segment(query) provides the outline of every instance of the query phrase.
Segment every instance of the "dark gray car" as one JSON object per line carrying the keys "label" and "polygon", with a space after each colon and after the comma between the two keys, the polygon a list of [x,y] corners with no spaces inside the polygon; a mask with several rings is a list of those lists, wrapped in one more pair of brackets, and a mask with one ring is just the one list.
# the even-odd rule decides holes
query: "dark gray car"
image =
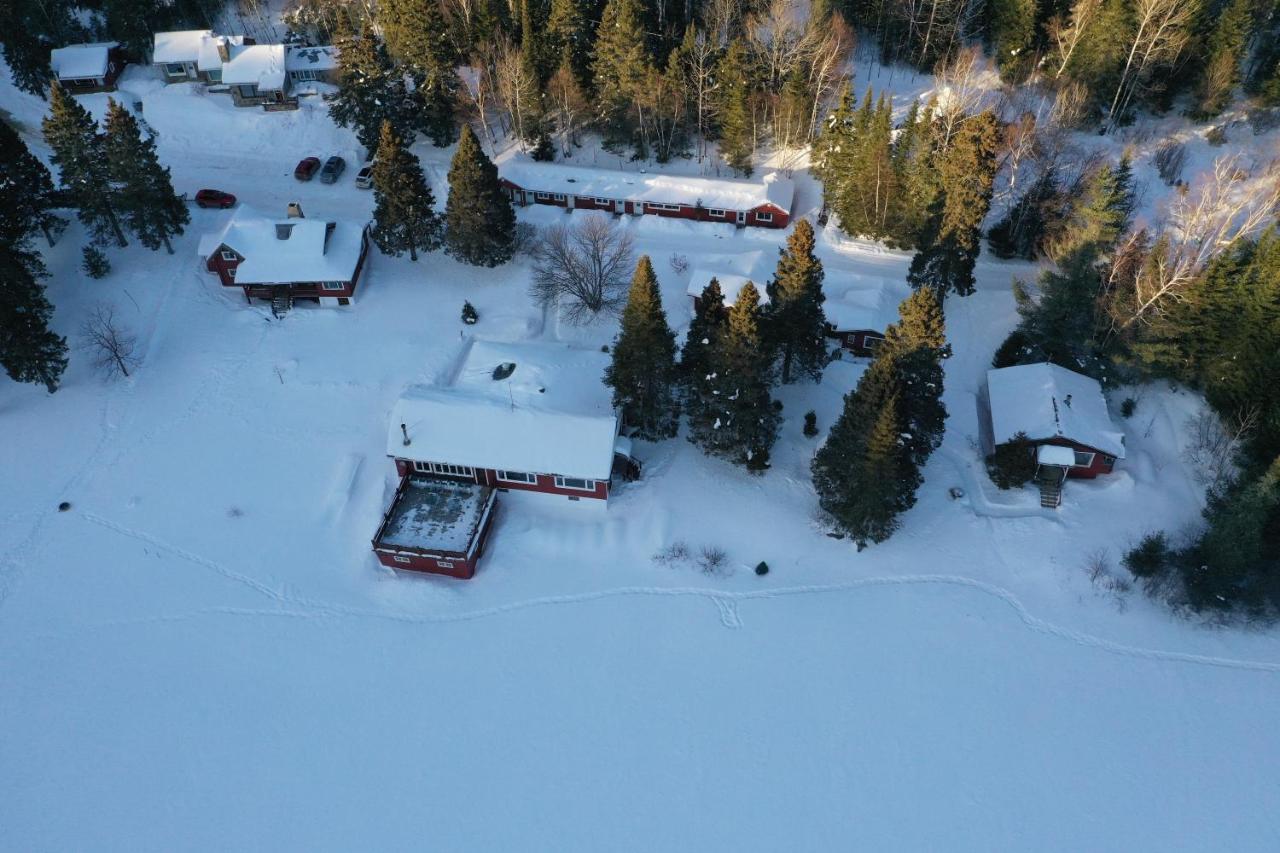
{"label": "dark gray car", "polygon": [[320,173],[320,182],[326,184],[331,184],[335,183],[345,170],[345,160],[339,156],[331,156],[324,164]]}

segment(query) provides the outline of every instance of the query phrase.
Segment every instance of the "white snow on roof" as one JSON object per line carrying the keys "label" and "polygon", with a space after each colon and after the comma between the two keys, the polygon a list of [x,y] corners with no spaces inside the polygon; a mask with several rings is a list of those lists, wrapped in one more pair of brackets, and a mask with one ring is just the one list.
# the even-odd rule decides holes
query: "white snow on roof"
{"label": "white snow on roof", "polygon": [[[839,274],[838,281],[824,280],[825,299],[823,310],[827,320],[837,332],[874,331],[883,333],[887,326],[898,321],[898,306],[905,295],[905,285],[898,286],[883,278],[872,276],[853,276],[851,284],[849,275]],[[844,290],[838,289],[845,284]]]}
{"label": "white snow on roof", "polygon": [[701,203],[702,207],[739,211],[770,205],[784,212],[790,213],[794,195],[794,182],[775,172],[758,181],[749,181],[609,170],[540,163],[509,162],[499,165],[500,176],[525,190],[563,193],[586,197],[666,203]]}
{"label": "white snow on roof", "polygon": [[762,251],[753,251],[729,255],[704,257],[704,264],[691,272],[687,292],[690,297],[699,297],[713,277],[718,281],[726,306],[733,305],[744,284],[749,280],[754,284],[759,292],[761,304],[767,304],[769,300],[766,289],[776,267],[775,254]]}
{"label": "white snow on roof", "polygon": [[213,36],[212,30],[187,30],[185,31],[159,32],[154,34],[152,61],[157,64],[195,62],[199,59],[202,41]]}
{"label": "white snow on roof", "polygon": [[285,49],[283,45],[240,45],[233,48],[229,61],[222,65],[222,82],[229,85],[256,85],[259,91],[283,91],[285,84]]}
{"label": "white snow on roof", "polygon": [[245,37],[241,35],[233,36],[211,35],[201,40],[198,53],[197,68],[201,71],[209,71],[221,69],[224,65],[218,49],[220,44],[226,44],[228,48],[228,55],[231,56],[234,51],[244,46]]}
{"label": "white snow on roof", "polygon": [[[269,218],[242,204],[220,232],[202,237],[199,244],[200,257],[206,258],[224,244],[245,258],[236,269],[236,284],[283,284],[299,282],[351,281],[362,250],[363,226],[349,221],[327,222],[317,219],[295,218]],[[331,224],[334,228],[325,238]]]}
{"label": "white snow on roof", "polygon": [[90,79],[102,77],[107,73],[110,49],[118,47],[118,42],[105,42],[101,43],[71,45],[51,50],[50,59],[52,69],[59,79]]}
{"label": "white snow on roof", "polygon": [[[387,452],[391,456],[419,461],[603,480],[610,476],[618,423],[603,376],[610,357],[596,349],[580,349],[561,342],[530,342],[510,343],[476,340],[470,343],[454,375],[445,384],[410,387],[393,407],[388,427]],[[516,365],[509,378],[494,380],[495,369],[504,364]],[[400,424],[405,424],[411,444],[404,446]]]}
{"label": "white snow on roof", "polygon": [[330,46],[315,46],[309,47],[287,46],[285,57],[285,69],[290,72],[300,70],[326,71],[337,68],[337,48]]}
{"label": "white snow on roof", "polygon": [[1117,430],[1112,422],[1100,384],[1095,380],[1048,362],[989,370],[987,377],[994,443],[999,444],[1007,442],[1020,432],[1033,441],[1063,438],[1120,458],[1124,458],[1123,433]]}

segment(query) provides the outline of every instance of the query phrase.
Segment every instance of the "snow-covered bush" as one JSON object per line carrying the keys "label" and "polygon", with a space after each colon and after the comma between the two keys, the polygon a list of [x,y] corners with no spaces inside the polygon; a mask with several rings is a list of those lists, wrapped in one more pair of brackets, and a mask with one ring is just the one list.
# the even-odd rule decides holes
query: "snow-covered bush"
{"label": "snow-covered bush", "polygon": [[670,267],[676,274],[683,274],[689,269],[689,262],[687,256],[677,253],[672,253],[669,260]]}
{"label": "snow-covered bush", "polygon": [[993,453],[986,458],[986,464],[989,477],[996,486],[1003,490],[1018,488],[1026,484],[1036,475],[1036,464],[1033,446],[1024,433],[1018,433],[1010,441],[996,446]]}
{"label": "snow-covered bush", "polygon": [[718,575],[724,570],[727,559],[727,554],[725,550],[716,546],[703,546],[700,551],[697,562],[700,569],[707,575]]}
{"label": "snow-covered bush", "polygon": [[104,252],[96,246],[86,245],[83,249],[82,269],[90,278],[101,279],[110,273],[111,267],[109,260]]}
{"label": "snow-covered bush", "polygon": [[464,324],[469,325],[477,324],[479,317],[478,313],[472,304],[468,301],[464,301],[461,313],[461,319]]}
{"label": "snow-covered bush", "polygon": [[818,435],[818,430],[816,422],[816,411],[810,410],[804,416],[803,434],[807,437],[814,437]]}
{"label": "snow-covered bush", "polygon": [[1171,557],[1171,550],[1166,536],[1162,531],[1148,534],[1141,539],[1138,545],[1125,554],[1122,560],[1125,567],[1135,576],[1141,578],[1149,578],[1161,573],[1168,567]]}

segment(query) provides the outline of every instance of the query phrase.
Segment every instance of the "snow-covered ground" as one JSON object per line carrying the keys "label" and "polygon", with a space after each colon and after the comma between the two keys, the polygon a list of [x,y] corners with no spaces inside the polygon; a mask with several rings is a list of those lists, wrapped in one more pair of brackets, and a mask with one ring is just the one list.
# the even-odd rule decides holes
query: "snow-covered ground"
{"label": "snow-covered ground", "polygon": [[[1280,643],[1270,634],[1212,630],[1181,622],[1135,593],[1105,591],[1086,570],[1102,552],[1116,578],[1120,553],[1147,530],[1196,524],[1202,491],[1182,460],[1180,433],[1199,400],[1173,388],[1141,388],[1118,474],[1093,483],[1069,483],[1061,511],[1041,511],[1033,492],[1001,493],[984,480],[974,398],[993,351],[1016,319],[1009,280],[1034,268],[982,260],[977,294],[948,301],[947,440],[929,463],[918,503],[891,541],[861,552],[823,534],[807,469],[818,441],[801,435],[803,413],[813,408],[825,430],[863,367],[854,360],[833,364],[820,384],[782,388],[785,421],[771,471],[760,478],[704,456],[683,439],[638,447],[646,477],[618,490],[605,516],[527,501],[503,506],[475,580],[396,576],[378,567],[368,546],[395,483],[384,449],[387,413],[405,387],[441,376],[468,336],[608,343],[616,324],[572,328],[547,319],[528,299],[528,261],[487,271],[432,254],[416,264],[375,254],[351,309],[295,309],[279,322],[199,268],[195,245],[230,213],[197,210],[173,257],[135,247],[110,254],[115,272],[97,283],[80,276],[78,225],[48,255],[57,327],[70,337],[93,304],[106,300],[138,335],[143,363],[130,380],[104,385],[77,353],[57,394],[0,381],[0,826],[11,849],[814,850],[818,849],[1277,850]],[[346,176],[336,187],[293,182],[292,167],[304,155],[358,154],[353,135],[331,125],[316,98],[291,114],[243,110],[186,86],[161,88],[135,68],[126,77],[181,192],[216,186],[267,213],[300,199],[309,216],[368,217],[373,200]],[[777,250],[783,234],[646,218],[625,223],[655,263],[672,324],[688,323],[688,273],[676,274],[667,259]],[[821,246],[829,282],[860,275],[902,280],[909,258],[826,233]],[[40,103],[5,89],[0,104],[29,130],[38,127]],[[442,202],[449,151],[419,148]],[[727,563],[712,574],[695,565],[701,547],[724,548]],[[657,562],[653,555],[683,541],[694,559]],[[564,220],[556,209],[522,210],[530,223]],[[480,311],[477,327],[459,322],[464,298]],[[101,114],[105,95],[83,99]]]}

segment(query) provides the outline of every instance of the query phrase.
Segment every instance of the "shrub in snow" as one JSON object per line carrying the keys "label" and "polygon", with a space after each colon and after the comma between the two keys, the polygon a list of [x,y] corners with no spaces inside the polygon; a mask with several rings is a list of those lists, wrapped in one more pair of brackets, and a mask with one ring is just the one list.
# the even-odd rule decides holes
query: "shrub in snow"
{"label": "shrub in snow", "polygon": [[1128,397],[1122,402],[1120,410],[1122,417],[1127,418],[1125,419],[1132,417],[1136,409],[1137,402],[1133,397]]}
{"label": "shrub in snow", "polygon": [[1136,577],[1149,578],[1163,572],[1168,565],[1172,555],[1166,536],[1162,531],[1145,535],[1138,545],[1125,554],[1122,561],[1126,568]]}
{"label": "shrub in snow", "polygon": [[766,561],[760,561],[755,568],[755,573],[759,576],[763,576],[769,573],[769,567]]}
{"label": "shrub in snow", "polygon": [[479,318],[478,313],[472,304],[468,301],[464,301],[461,313],[461,319],[464,324],[473,325],[477,323]]}
{"label": "shrub in snow", "polygon": [[654,554],[653,558],[654,562],[664,565],[687,561],[690,557],[690,552],[687,544],[682,541],[677,541]]}
{"label": "shrub in snow", "polygon": [[97,247],[92,245],[86,245],[83,249],[82,269],[91,279],[102,279],[111,272],[111,265],[105,253]]}
{"label": "shrub in snow", "polygon": [[1206,134],[1206,140],[1210,145],[1215,147],[1223,145],[1228,141],[1225,126],[1217,126],[1210,129]]}
{"label": "shrub in snow", "polygon": [[727,554],[722,548],[711,546],[703,546],[700,551],[698,559],[698,564],[704,574],[713,575],[721,573],[727,560]]}
{"label": "shrub in snow", "polygon": [[514,250],[517,254],[531,255],[536,248],[539,237],[537,227],[530,223],[520,222],[515,225],[513,238]]}
{"label": "shrub in snow", "polygon": [[1018,433],[1008,442],[997,446],[992,454],[985,459],[989,477],[996,486],[1003,490],[1018,488],[1026,484],[1036,475],[1036,465],[1034,448],[1025,433]]}
{"label": "shrub in snow", "polygon": [[689,264],[687,256],[676,253],[672,253],[669,260],[670,267],[676,274],[683,274],[688,270]]}
{"label": "shrub in snow", "polygon": [[90,353],[95,367],[108,379],[119,376],[130,377],[130,369],[135,367],[141,361],[135,354],[137,343],[136,336],[118,324],[114,315],[114,308],[105,304],[98,304],[81,325],[82,348]]}
{"label": "shrub in snow", "polygon": [[814,437],[818,435],[818,429],[816,423],[816,412],[811,410],[804,415],[803,434],[808,437]]}

